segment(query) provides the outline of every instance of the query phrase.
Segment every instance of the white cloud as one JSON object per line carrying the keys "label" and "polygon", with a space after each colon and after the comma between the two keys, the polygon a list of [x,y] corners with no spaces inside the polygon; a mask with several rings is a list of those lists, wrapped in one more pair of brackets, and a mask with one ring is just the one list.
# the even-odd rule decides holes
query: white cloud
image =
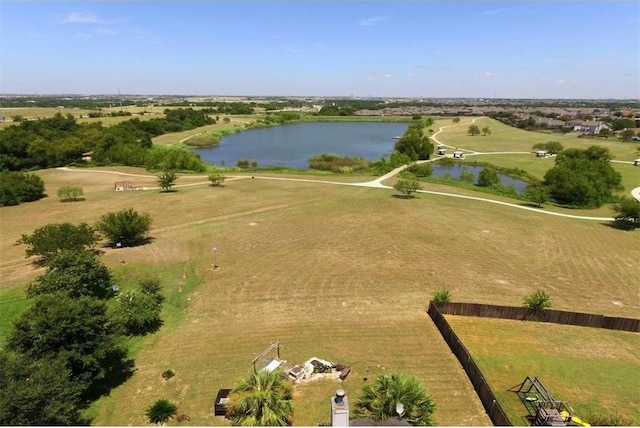
{"label": "white cloud", "polygon": [[61,22],[65,24],[88,24],[111,25],[127,21],[127,19],[109,20],[104,19],[97,15],[93,13],[89,12],[70,12],[67,16],[63,18]]}
{"label": "white cloud", "polygon": [[374,77],[368,77],[368,80],[374,80]]}
{"label": "white cloud", "polygon": [[412,77],[416,75],[415,73],[407,73],[408,78],[409,77]]}
{"label": "white cloud", "polygon": [[382,16],[375,16],[377,17],[368,18],[361,21],[360,21],[359,25],[362,26],[372,26],[386,19],[386,17]]}
{"label": "white cloud", "polygon": [[492,77],[494,74],[492,72],[488,71],[487,70],[484,74],[485,77]]}
{"label": "white cloud", "polygon": [[564,80],[560,79],[555,82],[557,84],[564,84],[565,82]]}
{"label": "white cloud", "polygon": [[391,78],[392,76],[392,74],[388,73],[384,75],[386,78]]}

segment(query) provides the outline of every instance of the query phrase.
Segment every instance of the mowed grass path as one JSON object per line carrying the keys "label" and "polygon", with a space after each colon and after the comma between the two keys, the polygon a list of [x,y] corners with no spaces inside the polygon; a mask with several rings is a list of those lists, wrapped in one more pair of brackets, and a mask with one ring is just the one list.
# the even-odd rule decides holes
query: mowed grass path
{"label": "mowed grass path", "polygon": [[507,390],[522,382],[526,376],[539,377],[556,399],[567,401],[575,410],[578,417],[588,422],[590,416],[597,415],[618,414],[636,425],[640,424],[640,335],[636,333],[614,331],[602,329],[551,324],[447,315],[447,319],[476,361],[512,422],[517,425],[528,425],[524,417],[528,414],[516,393]]}
{"label": "mowed grass path", "polygon": [[[154,191],[115,193],[112,182],[123,179],[105,173],[50,171],[41,171],[51,196],[61,184],[82,184],[87,201],[63,204],[53,198],[0,210],[2,234],[2,286],[10,291],[36,274],[22,259],[24,248],[12,246],[19,236],[52,221],[94,222],[104,213],[130,207],[150,213],[154,220],[151,245],[121,250],[106,250],[103,259],[121,278],[158,270],[168,295],[187,293],[180,321],[168,325],[136,350],[137,374],[94,407],[96,425],[145,425],[144,409],[159,397],[177,401],[181,413],[189,414],[193,425],[218,425],[226,422],[211,415],[211,405],[218,388],[229,387],[249,370],[252,357],[274,340],[283,341],[283,358],[293,365],[314,356],[352,365],[353,372],[342,385],[355,400],[367,375],[401,370],[420,378],[440,406],[436,416],[440,425],[484,425],[489,422],[459,365],[423,311],[434,290],[449,288],[455,300],[520,305],[524,295],[542,287],[552,295],[556,308],[634,317],[638,312],[638,234],[622,232],[597,222],[559,218],[473,201],[423,194],[413,201],[392,198],[393,191],[315,183],[244,179],[230,182],[222,189],[202,185],[184,188],[167,195]],[[312,425],[329,420],[328,399],[340,384],[334,380],[305,385],[296,390],[296,425]],[[135,185],[155,185],[155,178],[131,177]],[[165,383],[160,374],[169,367],[176,371],[176,377]],[[216,245],[218,270],[210,270]],[[180,179],[200,182],[203,176]]]}

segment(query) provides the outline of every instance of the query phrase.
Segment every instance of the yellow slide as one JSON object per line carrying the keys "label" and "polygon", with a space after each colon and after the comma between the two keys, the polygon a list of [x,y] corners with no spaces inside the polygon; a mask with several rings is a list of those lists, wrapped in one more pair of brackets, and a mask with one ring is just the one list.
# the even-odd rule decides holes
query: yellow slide
{"label": "yellow slide", "polygon": [[583,426],[584,427],[591,427],[591,425],[586,422],[582,421],[581,419],[576,416],[574,416],[570,415],[567,411],[563,411],[562,410],[561,415],[565,419],[570,417],[572,423]]}

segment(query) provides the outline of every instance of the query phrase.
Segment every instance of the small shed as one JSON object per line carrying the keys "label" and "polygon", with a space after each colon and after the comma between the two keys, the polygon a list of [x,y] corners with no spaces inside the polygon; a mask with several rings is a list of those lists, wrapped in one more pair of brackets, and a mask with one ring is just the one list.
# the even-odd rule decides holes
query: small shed
{"label": "small shed", "polygon": [[634,164],[634,166],[640,166],[640,157],[639,159],[635,159]]}
{"label": "small shed", "polygon": [[540,157],[543,158],[547,156],[548,155],[548,151],[546,150],[537,150],[536,153],[536,157]]}
{"label": "small shed", "polygon": [[453,154],[453,158],[457,158],[462,159],[464,157],[463,152],[459,151],[455,151]]}
{"label": "small shed", "polygon": [[82,158],[81,156],[82,161],[90,162],[92,159],[93,151],[89,151],[82,154]]}

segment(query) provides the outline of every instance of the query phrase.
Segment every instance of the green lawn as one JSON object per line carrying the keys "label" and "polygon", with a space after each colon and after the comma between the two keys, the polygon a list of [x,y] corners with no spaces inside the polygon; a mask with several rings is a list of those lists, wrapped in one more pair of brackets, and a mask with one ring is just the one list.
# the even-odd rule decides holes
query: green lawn
{"label": "green lawn", "polygon": [[13,327],[13,321],[24,311],[29,307],[30,301],[25,296],[25,287],[17,287],[6,290],[0,290],[0,347],[1,349]]}

